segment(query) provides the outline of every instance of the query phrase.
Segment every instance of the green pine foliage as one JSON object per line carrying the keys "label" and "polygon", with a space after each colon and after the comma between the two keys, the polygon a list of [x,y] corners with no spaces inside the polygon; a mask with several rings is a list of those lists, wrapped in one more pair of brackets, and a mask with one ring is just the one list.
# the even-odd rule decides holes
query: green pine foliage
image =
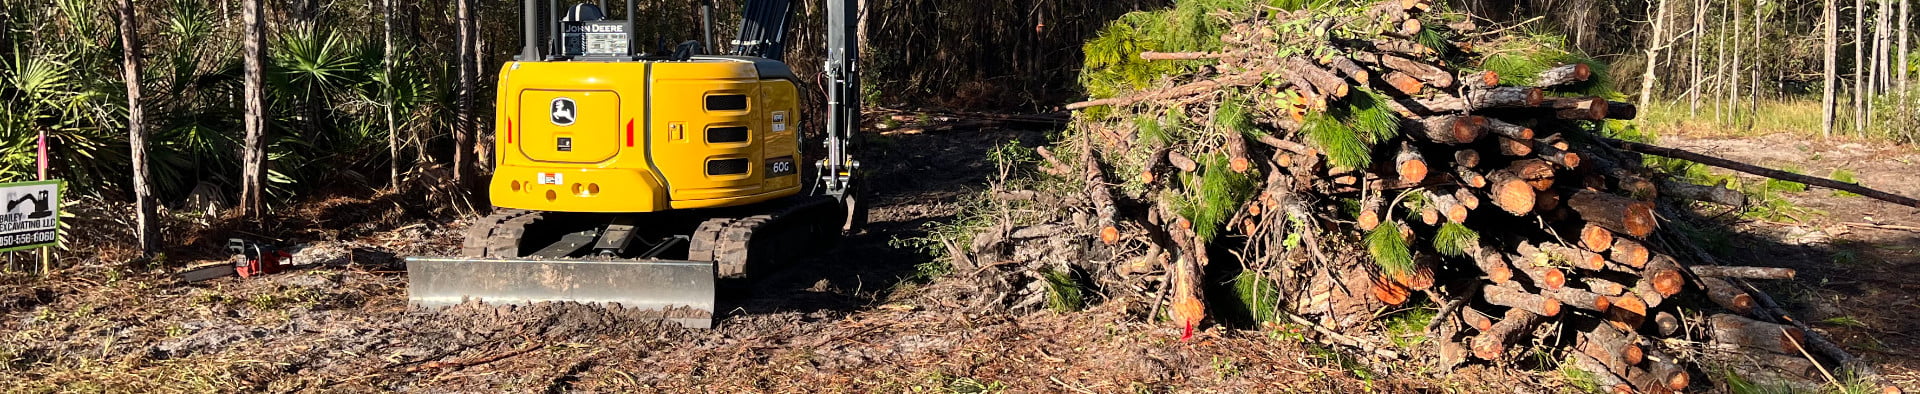
{"label": "green pine foliage", "polygon": [[1488,50],[1479,67],[1498,73],[1503,83],[1524,86],[1533,85],[1539,74],[1549,69],[1568,64],[1581,63],[1589,66],[1593,76],[1587,81],[1567,86],[1553,88],[1553,92],[1571,95],[1600,96],[1612,99],[1620,98],[1619,94],[1612,90],[1608,77],[1607,65],[1577,52],[1567,43],[1565,37],[1557,34],[1539,33],[1512,34],[1507,39],[1497,42]]}
{"label": "green pine foliage", "polygon": [[1301,128],[1309,143],[1327,154],[1331,163],[1337,166],[1360,168],[1368,167],[1372,161],[1372,145],[1388,140],[1398,135],[1400,120],[1399,116],[1381,103],[1388,99],[1371,90],[1357,89],[1345,99],[1331,103],[1327,111],[1309,113]]}
{"label": "green pine foliage", "polygon": [[1379,266],[1389,275],[1396,275],[1408,273],[1413,269],[1414,264],[1410,248],[1406,241],[1402,236],[1397,223],[1387,222],[1381,224],[1365,236],[1365,241],[1369,252]]}
{"label": "green pine foliage", "polygon": [[1330,4],[1336,0],[1175,0],[1172,8],[1153,11],[1138,11],[1124,15],[1110,23],[1082,47],[1085,58],[1080,81],[1089,96],[1096,98],[1116,97],[1130,91],[1145,89],[1169,76],[1187,72],[1212,61],[1147,61],[1139,59],[1138,53],[1150,51],[1171,52],[1223,50],[1223,44],[1219,37],[1226,32],[1232,21],[1226,18],[1232,15],[1243,15],[1257,8],[1293,10]]}
{"label": "green pine foliage", "polygon": [[1084,290],[1079,282],[1071,275],[1070,271],[1056,270],[1049,269],[1042,273],[1047,285],[1047,304],[1050,309],[1060,312],[1071,312],[1080,310],[1085,304]]}
{"label": "green pine foliage", "polygon": [[1181,175],[1186,187],[1186,193],[1175,197],[1173,201],[1177,213],[1192,222],[1194,230],[1203,240],[1210,241],[1217,237],[1225,223],[1241,203],[1251,197],[1258,180],[1251,175],[1234,172],[1228,167],[1228,158],[1222,154],[1207,154],[1194,158],[1203,165],[1199,175]]}
{"label": "green pine foliage", "polygon": [[1161,118],[1155,116],[1143,115],[1134,117],[1134,122],[1137,132],[1136,140],[1139,145],[1144,146],[1165,146],[1174,142],[1173,137],[1166,131]]}
{"label": "green pine foliage", "polygon": [[1167,26],[1164,11],[1156,12],[1140,11],[1127,14],[1112,22],[1098,35],[1083,46],[1085,57],[1083,72],[1080,79],[1089,96],[1100,98],[1114,97],[1128,91],[1144,89],[1164,76],[1173,74],[1182,70],[1182,65],[1177,62],[1157,62],[1140,60],[1137,55],[1142,52],[1171,50],[1162,37]]}
{"label": "green pine foliage", "polygon": [[1430,28],[1424,28],[1413,38],[1419,43],[1428,48],[1434,49],[1437,56],[1444,57],[1449,55],[1453,47],[1449,41],[1448,37]]}
{"label": "green pine foliage", "polygon": [[1252,318],[1256,322],[1264,322],[1273,321],[1279,308],[1280,294],[1278,286],[1270,279],[1262,275],[1257,270],[1246,270],[1233,279],[1234,290],[1242,305],[1246,307]]}
{"label": "green pine foliage", "polygon": [[1429,204],[1430,200],[1428,195],[1416,189],[1410,189],[1401,193],[1397,198],[1401,206],[1408,211],[1418,211],[1422,210]]}
{"label": "green pine foliage", "polygon": [[1254,118],[1249,109],[1250,104],[1237,95],[1231,95],[1220,103],[1214,114],[1214,122],[1216,126],[1230,132],[1235,132],[1249,134],[1260,132],[1254,122]]}
{"label": "green pine foliage", "polygon": [[1479,243],[1479,234],[1461,223],[1448,222],[1442,225],[1433,237],[1432,243],[1435,250],[1444,255],[1458,257],[1467,256],[1467,251]]}
{"label": "green pine foliage", "polygon": [[1371,148],[1357,131],[1327,113],[1317,112],[1308,114],[1300,129],[1307,141],[1317,149],[1325,153],[1332,165],[1354,168],[1364,168],[1371,164]]}
{"label": "green pine foliage", "polygon": [[1389,99],[1372,90],[1362,88],[1357,90],[1342,101],[1346,105],[1337,107],[1336,116],[1343,118],[1355,131],[1359,132],[1367,143],[1374,144],[1389,140],[1398,135],[1401,117],[1381,103]]}

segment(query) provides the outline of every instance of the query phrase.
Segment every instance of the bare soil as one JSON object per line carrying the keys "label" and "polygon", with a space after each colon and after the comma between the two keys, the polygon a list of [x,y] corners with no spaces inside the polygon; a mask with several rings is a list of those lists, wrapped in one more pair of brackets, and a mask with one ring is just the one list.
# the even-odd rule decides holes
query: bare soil
{"label": "bare soil", "polygon": [[[297,246],[298,270],[254,279],[228,278],[182,285],[168,273],[116,275],[104,268],[72,269],[47,280],[14,274],[0,280],[0,392],[80,391],[195,392],[219,391],[634,392],[682,391],[807,392],[1359,392],[1566,392],[1565,379],[1554,373],[1520,373],[1477,365],[1443,378],[1417,360],[1359,360],[1315,344],[1290,328],[1210,329],[1185,342],[1169,325],[1143,322],[1109,302],[1078,313],[1039,312],[1018,314],[967,307],[949,297],[963,283],[951,278],[915,279],[915,267],[931,257],[889,241],[923,235],[927,224],[951,220],[964,197],[983,188],[994,171],[986,150],[1015,139],[1030,145],[1046,140],[1045,132],[989,127],[908,129],[873,134],[864,157],[876,195],[870,230],[852,236],[829,256],[803,261],[723,296],[723,317],[715,330],[690,330],[638,319],[621,311],[566,305],[496,308],[467,305],[435,312],[407,308],[402,256],[451,254],[465,222],[439,220],[400,197],[385,195],[335,197],[289,208],[266,235]],[[1801,223],[1742,223],[1739,263],[1800,267],[1801,279],[1771,291],[1852,350],[1868,358],[1903,387],[1915,387],[1916,360],[1904,352],[1920,347],[1913,307],[1917,234],[1864,228],[1828,232],[1839,222],[1860,221],[1920,226],[1916,211],[1817,190],[1793,195],[1794,202],[1826,212]],[[1855,147],[1807,147],[1824,158],[1802,168],[1833,164],[1858,171],[1867,183],[1915,196],[1920,188],[1902,179],[1920,179],[1911,150],[1899,155],[1859,153]],[[1668,144],[1764,163],[1770,152],[1795,148],[1794,142],[1678,139]],[[190,236],[179,256],[218,258],[217,241],[237,231],[216,225]],[[1814,230],[1828,235],[1816,242],[1797,242]]]}
{"label": "bare soil", "polygon": [[[1920,209],[1854,196],[1841,195],[1830,189],[1812,188],[1807,191],[1781,193],[1793,206],[1781,220],[1741,220],[1733,226],[1739,233],[1729,240],[1730,264],[1789,267],[1797,269],[1797,281],[1769,283],[1764,288],[1794,314],[1879,369],[1891,382],[1910,390],[1920,386],[1920,357],[1911,351],[1920,347],[1920,296],[1920,232],[1897,229],[1920,227]],[[1920,148],[1857,141],[1819,141],[1783,134],[1747,138],[1678,137],[1663,139],[1660,144],[1775,168],[1794,168],[1810,175],[1828,177],[1838,170],[1853,171],[1862,185],[1906,196],[1920,196]],[[1742,175],[1745,181],[1759,182],[1760,178]]]}

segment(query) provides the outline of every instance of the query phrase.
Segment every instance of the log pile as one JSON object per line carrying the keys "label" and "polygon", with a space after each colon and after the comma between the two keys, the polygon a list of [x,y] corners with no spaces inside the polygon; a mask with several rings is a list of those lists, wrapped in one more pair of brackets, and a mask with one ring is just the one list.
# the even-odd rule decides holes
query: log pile
{"label": "log pile", "polygon": [[[1471,18],[1434,13],[1429,0],[1387,0],[1359,9],[1213,11],[1207,15],[1226,22],[1219,40],[1225,50],[1125,54],[1129,65],[1175,62],[1181,71],[1148,86],[1066,106],[1077,111],[1071,131],[1040,161],[1047,173],[1080,185],[1046,201],[1078,206],[1071,218],[1102,252],[1074,255],[1112,257],[1080,268],[1116,299],[1137,299],[1188,334],[1206,324],[1234,321],[1235,309],[1269,304],[1207,296],[1209,283],[1236,282],[1235,288],[1273,289],[1281,314],[1307,317],[1313,327],[1350,334],[1367,332],[1379,311],[1405,307],[1423,297],[1444,308],[1430,327],[1437,360],[1448,367],[1470,362],[1508,365],[1535,344],[1547,344],[1615,391],[1667,392],[1687,389],[1693,374],[1656,339],[1687,335],[1688,326],[1719,343],[1771,352],[1796,351],[1804,333],[1755,320],[1755,298],[1720,277],[1791,278],[1791,271],[1687,265],[1663,244],[1659,213],[1668,181],[1641,165],[1638,155],[1608,146],[1607,122],[1634,118],[1635,106],[1598,96],[1600,64],[1569,55],[1562,62],[1515,75],[1484,48],[1532,49],[1537,44],[1474,26]],[[1678,301],[1692,291],[1730,310],[1687,325]],[[1006,247],[979,248],[1012,240],[992,234],[974,238],[973,260],[1007,259]],[[1714,186],[1688,185],[1687,196],[1724,194]]]}

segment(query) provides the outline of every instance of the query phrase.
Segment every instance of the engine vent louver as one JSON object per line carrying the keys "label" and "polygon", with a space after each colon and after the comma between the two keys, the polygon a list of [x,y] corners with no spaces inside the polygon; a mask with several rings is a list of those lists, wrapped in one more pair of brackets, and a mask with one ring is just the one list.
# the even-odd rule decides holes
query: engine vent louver
{"label": "engine vent louver", "polygon": [[749,131],[747,127],[733,126],[731,127],[717,127],[709,128],[706,132],[706,141],[709,143],[737,143],[749,141]]}
{"label": "engine vent louver", "polygon": [[749,161],[746,159],[722,159],[720,160],[711,160],[707,162],[707,174],[716,176],[719,175],[739,175],[746,174],[749,170]]}
{"label": "engine vent louver", "polygon": [[748,101],[747,96],[736,94],[726,94],[722,95],[708,95],[705,99],[705,109],[708,111],[740,111],[748,109]]}

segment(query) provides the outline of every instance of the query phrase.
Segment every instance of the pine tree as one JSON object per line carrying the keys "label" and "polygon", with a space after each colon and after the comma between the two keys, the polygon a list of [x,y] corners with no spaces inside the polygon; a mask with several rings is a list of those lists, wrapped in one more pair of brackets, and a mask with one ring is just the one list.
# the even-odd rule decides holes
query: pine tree
{"label": "pine tree", "polygon": [[142,61],[140,53],[142,46],[136,9],[132,0],[120,0],[118,4],[121,40],[123,45],[124,70],[128,104],[128,142],[130,147],[136,210],[136,231],[142,255],[150,258],[157,252],[159,235],[155,221],[157,217],[147,156],[147,133],[144,108],[141,102],[143,95],[140,72]]}
{"label": "pine tree", "polygon": [[264,11],[261,0],[242,0],[244,74],[245,136],[243,148],[243,172],[240,208],[244,214],[257,219],[265,214],[266,148],[266,89],[264,81],[265,33]]}
{"label": "pine tree", "polygon": [[456,193],[456,201],[470,201],[472,191],[477,183],[474,172],[473,144],[474,135],[474,97],[477,92],[475,84],[476,72],[474,40],[475,30],[472,19],[474,0],[456,0],[457,13],[456,28],[458,74],[457,78],[456,123],[454,132],[453,177]]}

